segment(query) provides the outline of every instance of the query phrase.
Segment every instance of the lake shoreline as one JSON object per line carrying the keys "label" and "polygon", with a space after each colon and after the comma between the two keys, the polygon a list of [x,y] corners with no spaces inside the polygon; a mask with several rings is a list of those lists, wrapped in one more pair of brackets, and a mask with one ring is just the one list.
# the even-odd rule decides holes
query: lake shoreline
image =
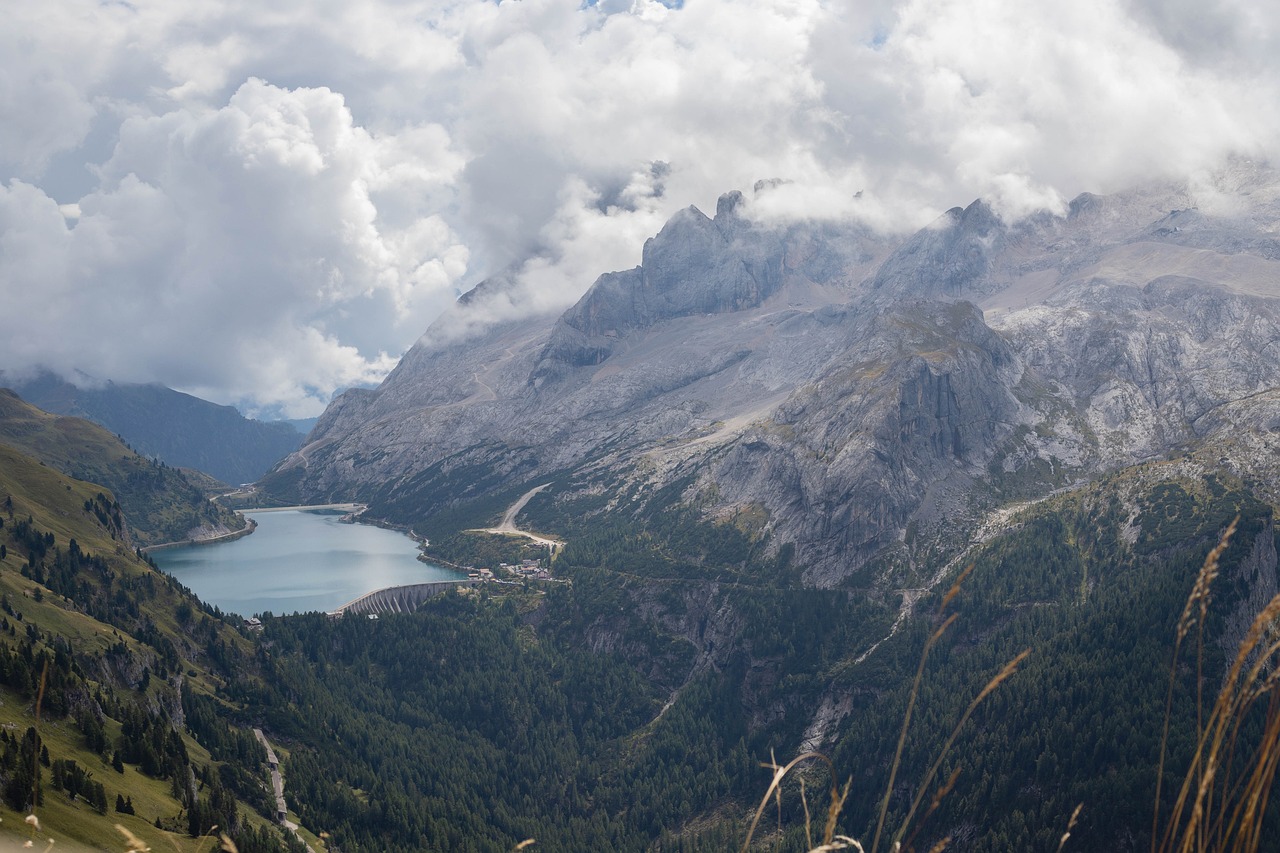
{"label": "lake shoreline", "polygon": [[[246,539],[242,530],[235,536],[197,543],[200,547],[170,547],[155,555],[160,568],[194,591],[198,597],[226,612],[238,614],[328,612],[369,593],[388,588],[467,579],[464,571],[436,560],[422,559],[422,541],[408,531],[352,518],[348,504],[269,511],[241,510],[256,517],[256,534]],[[223,548],[205,548],[205,544],[221,544]]]}
{"label": "lake shoreline", "polygon": [[257,522],[250,518],[246,517],[246,524],[244,528],[215,536],[201,539],[189,539],[147,546],[140,549],[144,554],[181,547],[213,545],[233,541],[252,534],[257,529]]}

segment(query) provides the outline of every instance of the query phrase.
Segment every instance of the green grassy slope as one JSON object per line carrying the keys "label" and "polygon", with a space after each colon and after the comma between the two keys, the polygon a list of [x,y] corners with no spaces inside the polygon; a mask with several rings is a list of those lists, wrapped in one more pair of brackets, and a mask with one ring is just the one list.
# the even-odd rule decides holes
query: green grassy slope
{"label": "green grassy slope", "polygon": [[[234,709],[214,696],[251,668],[252,643],[225,622],[202,610],[200,603],[121,541],[113,514],[114,496],[100,485],[77,480],[0,443],[0,720],[0,845],[6,835],[17,843],[32,838],[24,817],[33,811],[40,819],[37,848],[53,837],[61,848],[125,849],[115,823],[124,825],[155,849],[209,850],[209,841],[191,835],[217,822],[236,836],[241,851],[278,850],[285,842],[265,817],[235,803],[236,799],[271,808],[265,797],[261,753],[247,728],[224,722]],[[39,767],[39,801],[32,807],[32,767]],[[116,812],[117,795],[131,802],[135,815]],[[45,754],[32,753],[37,736]]]}
{"label": "green grassy slope", "polygon": [[117,499],[127,519],[132,542],[144,546],[187,539],[193,530],[204,528],[241,529],[244,520],[209,501],[180,471],[141,457],[105,429],[80,418],[54,416],[27,404],[7,389],[0,389],[0,441],[31,457],[78,480],[105,486]]}

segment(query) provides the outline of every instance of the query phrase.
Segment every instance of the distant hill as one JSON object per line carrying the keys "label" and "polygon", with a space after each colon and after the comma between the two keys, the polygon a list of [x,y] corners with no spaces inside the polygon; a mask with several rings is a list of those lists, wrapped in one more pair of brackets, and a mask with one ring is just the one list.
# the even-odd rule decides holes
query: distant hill
{"label": "distant hill", "polygon": [[143,546],[194,538],[205,538],[243,528],[244,519],[206,499],[181,471],[137,454],[104,428],[82,418],[53,415],[32,406],[7,389],[0,389],[0,444],[8,444],[16,450],[71,477],[103,486],[113,492],[126,516],[131,543]]}
{"label": "distant hill", "polygon": [[51,373],[46,373],[35,379],[9,385],[24,399],[45,411],[90,419],[122,437],[138,452],[164,460],[168,465],[197,469],[231,485],[255,481],[277,462],[300,447],[305,429],[290,422],[265,422],[246,418],[233,407],[220,405],[156,384],[107,383],[101,388],[80,388]]}

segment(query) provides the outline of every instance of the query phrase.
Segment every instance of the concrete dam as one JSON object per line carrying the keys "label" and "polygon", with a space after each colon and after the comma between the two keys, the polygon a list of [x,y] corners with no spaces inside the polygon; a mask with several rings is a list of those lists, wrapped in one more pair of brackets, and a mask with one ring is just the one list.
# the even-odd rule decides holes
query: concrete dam
{"label": "concrete dam", "polygon": [[368,593],[331,612],[334,616],[349,613],[362,614],[406,613],[415,611],[423,601],[457,587],[475,585],[480,582],[476,580],[458,580],[427,583],[390,587]]}

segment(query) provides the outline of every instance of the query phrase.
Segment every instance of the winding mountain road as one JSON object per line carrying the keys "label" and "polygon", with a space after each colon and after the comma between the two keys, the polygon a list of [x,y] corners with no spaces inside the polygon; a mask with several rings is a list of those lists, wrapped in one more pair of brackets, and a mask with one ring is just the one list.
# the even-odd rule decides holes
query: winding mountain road
{"label": "winding mountain road", "polygon": [[562,547],[564,542],[547,538],[520,529],[515,526],[515,519],[519,513],[535,495],[550,487],[552,483],[546,483],[529,490],[507,509],[499,525],[494,528],[482,529],[481,532],[497,535],[514,535],[526,537],[541,545],[556,549]]}

